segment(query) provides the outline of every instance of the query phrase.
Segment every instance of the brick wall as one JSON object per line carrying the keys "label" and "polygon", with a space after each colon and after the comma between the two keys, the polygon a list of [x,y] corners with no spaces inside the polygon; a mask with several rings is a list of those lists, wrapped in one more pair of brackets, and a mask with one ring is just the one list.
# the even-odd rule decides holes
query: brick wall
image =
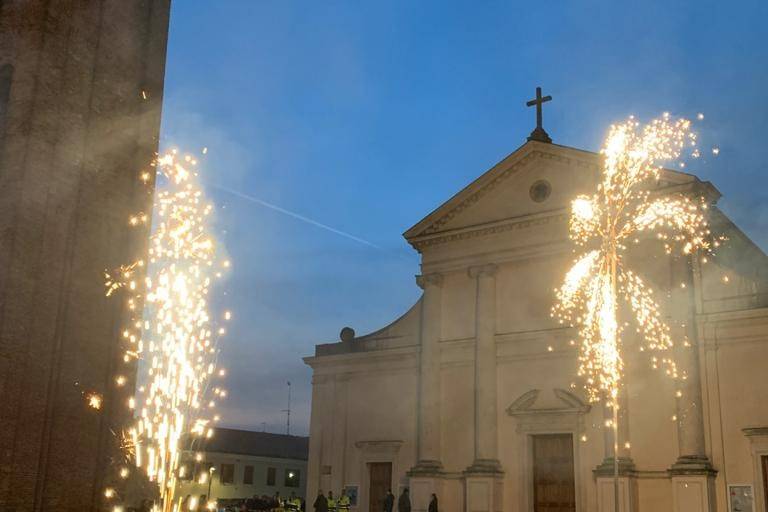
{"label": "brick wall", "polygon": [[[151,190],[137,181],[138,172],[147,166],[156,150],[159,130],[170,0],[7,0],[0,3],[0,510],[17,512],[44,510],[99,510],[104,476],[113,444],[111,430],[118,430],[124,412],[114,407],[112,374],[119,358],[117,331],[124,311],[121,301],[104,298],[103,271],[128,262],[145,250],[146,233],[126,230],[128,214],[151,207]],[[106,396],[105,409],[98,412],[85,406],[82,391],[98,390]]]}

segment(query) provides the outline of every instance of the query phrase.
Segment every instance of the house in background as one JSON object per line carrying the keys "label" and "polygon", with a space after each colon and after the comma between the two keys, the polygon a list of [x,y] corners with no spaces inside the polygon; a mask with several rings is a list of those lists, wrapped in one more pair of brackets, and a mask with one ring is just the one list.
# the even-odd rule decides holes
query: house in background
{"label": "house in background", "polygon": [[206,495],[208,499],[221,500],[245,499],[258,495],[274,495],[277,491],[282,496],[289,496],[292,492],[303,498],[306,490],[306,473],[308,453],[308,438],[304,437],[224,428],[217,428],[213,437],[205,442],[201,449],[184,451],[181,466],[183,470],[177,492],[178,496],[197,496]]}

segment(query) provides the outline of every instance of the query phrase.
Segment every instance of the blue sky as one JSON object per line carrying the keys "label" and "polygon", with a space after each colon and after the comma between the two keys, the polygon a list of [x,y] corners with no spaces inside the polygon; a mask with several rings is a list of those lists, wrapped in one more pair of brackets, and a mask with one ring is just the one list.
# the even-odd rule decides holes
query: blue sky
{"label": "blue sky", "polygon": [[[218,206],[217,231],[235,266],[221,301],[236,315],[221,355],[229,374],[230,396],[222,414],[228,426],[284,431],[288,379],[293,385],[292,433],[307,434],[312,376],[300,357],[311,354],[315,343],[337,340],[340,328],[348,324],[361,334],[382,326],[404,312],[420,295],[412,277],[418,273],[418,258],[400,234],[523,142],[535,124],[534,112],[524,106],[538,84],[555,99],[545,105],[544,124],[556,143],[597,151],[608,125],[633,113],[646,120],[664,111],[690,116],[702,111],[707,118],[698,127],[703,139],[721,147],[720,157],[702,160],[689,170],[714,183],[725,194],[720,205],[764,248],[768,247],[768,179],[768,39],[765,28],[768,1],[529,2],[465,2],[437,1],[339,2],[178,0],[172,4],[161,143],[193,151],[210,148],[204,162],[208,191]],[[364,240],[366,244],[265,206],[265,202]]]}

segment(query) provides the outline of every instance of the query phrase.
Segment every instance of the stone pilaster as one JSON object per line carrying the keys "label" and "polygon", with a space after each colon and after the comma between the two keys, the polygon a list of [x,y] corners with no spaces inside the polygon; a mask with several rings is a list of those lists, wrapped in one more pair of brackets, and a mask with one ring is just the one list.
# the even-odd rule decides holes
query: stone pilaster
{"label": "stone pilaster", "polygon": [[497,450],[497,384],[495,331],[496,333],[496,289],[495,276],[498,266],[491,264],[469,268],[470,278],[476,279],[475,349],[475,421],[474,444],[475,458],[468,471],[474,473],[489,473],[493,474],[501,472]]}
{"label": "stone pilaster", "polygon": [[[622,385],[617,398],[619,406],[617,429],[618,433],[618,449],[619,471],[620,475],[627,475],[632,473],[635,469],[634,463],[631,457],[628,399],[626,390],[626,386]],[[601,475],[608,475],[612,476],[614,473],[614,429],[612,425],[613,417],[613,410],[608,406],[604,404],[604,459],[600,466],[596,468],[595,473]]]}
{"label": "stone pilaster", "polygon": [[615,508],[615,474],[616,469],[614,463],[615,457],[618,456],[618,480],[619,512],[632,512],[637,510],[637,488],[635,466],[631,457],[631,453],[627,388],[624,384],[620,389],[617,399],[619,407],[617,425],[618,445],[616,450],[614,443],[613,410],[604,404],[604,460],[594,471],[597,485],[598,497],[598,512],[613,512]]}
{"label": "stone pilaster", "polygon": [[465,510],[476,512],[493,512],[503,510],[503,473],[498,458],[497,378],[495,337],[496,331],[496,288],[495,275],[498,267],[493,263],[469,268],[469,277],[476,280],[475,339],[475,355],[474,382],[475,388],[474,427],[474,462],[464,471],[465,487]]}
{"label": "stone pilaster", "polygon": [[673,274],[680,277],[685,286],[675,287],[676,292],[672,296],[676,306],[674,310],[678,319],[682,320],[685,339],[676,343],[675,358],[680,374],[677,384],[676,412],[679,452],[679,457],[670,469],[673,487],[673,511],[678,512],[710,512],[715,510],[716,504],[714,498],[714,479],[716,472],[712,466],[706,453],[704,430],[702,395],[698,351],[698,337],[696,322],[695,286],[692,265],[697,263],[691,258],[673,264]]}
{"label": "stone pilaster", "polygon": [[422,299],[419,370],[418,435],[417,464],[410,471],[411,476],[438,474],[442,471],[441,457],[440,402],[441,395],[440,372],[440,352],[439,343],[441,331],[441,309],[442,275],[435,273],[417,276],[417,283],[424,291]]}

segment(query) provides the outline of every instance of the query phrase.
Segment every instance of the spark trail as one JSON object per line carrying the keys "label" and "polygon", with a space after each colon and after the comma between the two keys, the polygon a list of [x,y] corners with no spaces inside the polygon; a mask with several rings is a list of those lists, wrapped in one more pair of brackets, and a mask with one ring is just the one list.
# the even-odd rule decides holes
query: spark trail
{"label": "spark trail", "polygon": [[[584,250],[567,273],[561,287],[556,290],[556,303],[551,314],[561,322],[577,328],[579,341],[579,375],[584,378],[590,400],[595,401],[603,397],[614,410],[624,365],[620,342],[623,326],[617,318],[620,304],[628,305],[640,333],[640,351],[667,352],[673,345],[670,328],[663,320],[652,291],[638,274],[630,269],[624,261],[628,243],[653,231],[668,255],[678,248],[685,254],[710,251],[718,242],[712,240],[705,216],[707,205],[703,199],[695,200],[683,195],[653,197],[649,189],[660,176],[662,163],[678,159],[685,148],[691,148],[693,156],[697,155],[695,134],[690,131],[690,121],[685,119],[673,120],[666,114],[644,126],[632,118],[621,124],[612,126],[601,152],[603,163],[601,180],[594,195],[577,197],[572,203],[569,231],[571,239]],[[678,378],[678,369],[672,357],[652,355],[653,366],[663,366],[668,375]]]}
{"label": "spark trail", "polygon": [[[195,159],[189,156],[180,159],[174,150],[156,160],[158,189],[155,199],[155,224],[150,240],[148,264],[141,259],[106,276],[107,295],[123,292],[127,293],[126,304],[132,318],[122,332],[125,365],[130,365],[136,360],[142,360],[140,382],[145,382],[136,395],[127,398],[126,405],[134,414],[134,422],[125,430],[121,443],[128,461],[144,472],[150,481],[156,484],[161,499],[154,510],[166,512],[180,509],[182,503],[174,495],[181,466],[180,456],[188,442],[212,437],[216,417],[213,411],[217,400],[227,396],[224,388],[212,386],[213,380],[224,372],[216,370],[217,342],[226,332],[212,316],[209,297],[211,286],[231,264],[216,259],[216,245],[209,226],[213,205],[207,201],[199,185]],[[148,223],[148,216],[140,213],[129,218],[129,224],[135,226]],[[125,373],[115,376],[116,386],[123,387],[127,379]],[[105,492],[106,499],[117,500],[116,491],[110,487]],[[137,272],[146,267],[147,274],[142,283],[137,281]],[[128,467],[120,467],[120,478],[127,478]],[[145,171],[140,178],[146,183],[151,181]],[[230,320],[231,314],[227,311],[221,321]],[[120,510],[123,506],[117,502],[113,509]]]}

